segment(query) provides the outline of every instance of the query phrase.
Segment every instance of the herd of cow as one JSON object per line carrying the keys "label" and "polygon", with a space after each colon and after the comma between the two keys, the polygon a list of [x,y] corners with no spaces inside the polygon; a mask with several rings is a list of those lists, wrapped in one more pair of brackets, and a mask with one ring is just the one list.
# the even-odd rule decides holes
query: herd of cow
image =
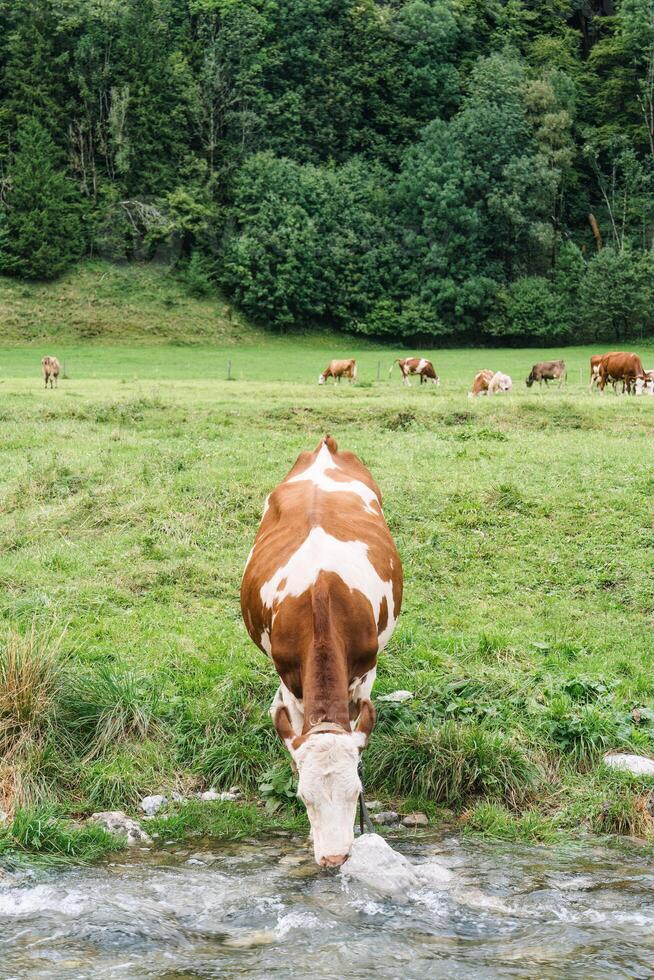
{"label": "herd of cow", "polygon": [[[630,394],[654,396],[654,370],[645,370],[638,355],[627,352],[611,352],[601,355],[593,355],[590,359],[590,390],[596,385],[602,392],[607,383],[611,383],[616,394],[618,382],[622,381],[622,391]],[[410,376],[417,375],[421,384],[431,381],[435,385],[440,385],[440,379],[431,361],[425,358],[413,358],[395,359],[389,370],[389,376],[396,363],[401,373],[403,385],[410,386]],[[513,385],[511,377],[501,372],[484,369],[476,374],[468,397],[475,397],[511,391]],[[549,380],[559,380],[559,387],[567,381],[567,372],[564,360],[555,360],[535,363],[525,383],[529,388],[536,382],[548,384]],[[330,376],[336,382],[344,378],[352,382],[357,379],[357,363],[355,359],[332,360],[319,377],[318,383],[323,385]]]}

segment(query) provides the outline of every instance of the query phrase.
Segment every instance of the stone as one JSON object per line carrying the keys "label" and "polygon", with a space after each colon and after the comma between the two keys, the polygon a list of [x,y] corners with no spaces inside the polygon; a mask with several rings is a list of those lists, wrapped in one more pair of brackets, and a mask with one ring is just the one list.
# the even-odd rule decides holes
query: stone
{"label": "stone", "polygon": [[241,795],[238,791],[235,793],[230,790],[230,791],[221,792],[219,795],[222,802],[235,802],[239,800]]}
{"label": "stone", "polygon": [[403,818],[402,823],[405,827],[409,827],[413,828],[418,827],[425,827],[429,825],[429,820],[425,813],[418,812],[408,814]]}
{"label": "stone", "polygon": [[178,792],[174,791],[171,795],[173,802],[178,803],[182,803],[186,802],[184,796]]}
{"label": "stone", "polygon": [[154,817],[159,811],[163,807],[168,803],[167,797],[160,795],[149,795],[140,800],[140,809],[145,813],[147,817]]}
{"label": "stone", "polygon": [[150,836],[145,832],[137,821],[129,817],[123,811],[106,811],[94,813],[88,821],[98,824],[111,833],[126,837],[128,846],[152,843]]}
{"label": "stone", "polygon": [[379,702],[390,703],[401,703],[413,699],[413,693],[405,690],[399,690],[386,695],[380,696],[375,699]]}
{"label": "stone", "polygon": [[196,864],[209,865],[213,864],[219,860],[219,856],[209,852],[197,852],[190,855],[187,864]]}
{"label": "stone", "polygon": [[383,811],[375,814],[372,818],[376,824],[386,826],[398,823],[399,821],[399,814],[394,811]]}
{"label": "stone", "polygon": [[221,801],[221,793],[211,789],[200,794],[200,800],[209,802],[214,801]]}
{"label": "stone", "polygon": [[242,795],[238,786],[233,786],[229,788],[229,793],[230,793],[238,797]]}
{"label": "stone", "polygon": [[634,754],[608,753],[604,756],[604,764],[611,768],[629,772],[635,775],[654,776],[654,759]]}
{"label": "stone", "polygon": [[380,801],[376,800],[366,801],[366,806],[369,812],[372,813],[382,810],[383,805]]}
{"label": "stone", "polygon": [[434,860],[420,865],[414,864],[407,858],[395,851],[379,834],[366,834],[355,839],[350,856],[341,868],[341,874],[347,882],[355,882],[361,884],[379,895],[392,897],[396,899],[408,899],[415,890],[421,887],[440,888],[452,881],[454,874]]}

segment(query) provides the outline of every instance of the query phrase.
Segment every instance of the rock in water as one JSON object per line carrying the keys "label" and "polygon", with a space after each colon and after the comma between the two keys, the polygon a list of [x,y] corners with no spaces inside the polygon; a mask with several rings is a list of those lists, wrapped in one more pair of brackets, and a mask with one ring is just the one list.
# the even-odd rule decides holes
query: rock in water
{"label": "rock in water", "polygon": [[636,775],[654,776],[654,760],[646,757],[634,754],[607,753],[604,757],[604,764],[611,768],[629,772]]}
{"label": "rock in water", "polygon": [[341,874],[346,881],[357,881],[379,894],[397,898],[406,897],[408,892],[418,884],[418,877],[415,869],[409,860],[391,848],[382,837],[376,834],[365,834],[355,839],[350,856],[341,869]]}
{"label": "rock in water", "polygon": [[95,813],[89,818],[90,822],[97,823],[111,833],[126,837],[129,846],[147,843],[151,843],[151,839],[136,820],[129,818],[123,811],[107,811]]}
{"label": "rock in water", "polygon": [[166,805],[168,801],[166,797],[162,795],[153,795],[142,798],[140,802],[140,809],[149,817],[155,816],[162,807]]}

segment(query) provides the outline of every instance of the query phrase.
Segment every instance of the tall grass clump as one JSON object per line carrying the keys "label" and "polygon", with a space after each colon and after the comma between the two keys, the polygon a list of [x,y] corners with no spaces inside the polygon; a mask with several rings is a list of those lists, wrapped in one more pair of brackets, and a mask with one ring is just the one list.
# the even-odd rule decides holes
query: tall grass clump
{"label": "tall grass clump", "polygon": [[15,812],[13,819],[0,833],[0,855],[18,855],[24,852],[29,853],[37,852],[59,858],[73,858],[79,861],[89,861],[109,850],[116,849],[120,844],[120,840],[98,825],[90,823],[80,826],[58,819],[52,807],[41,806],[34,808],[18,808]]}
{"label": "tall grass clump", "polygon": [[390,732],[379,732],[371,741],[365,756],[366,778],[371,788],[400,796],[416,795],[457,808],[466,805],[475,797],[484,797],[516,806],[537,788],[539,781],[538,769],[522,748],[509,738],[478,723],[447,722],[436,728],[422,724],[398,728]]}
{"label": "tall grass clump", "polygon": [[85,757],[87,761],[97,757],[111,747],[128,739],[144,739],[160,732],[164,707],[161,695],[161,684],[156,677],[147,677],[131,670],[115,671],[105,665],[97,671],[83,675],[76,681],[70,693],[67,704],[67,713],[70,726],[80,744],[84,746]]}
{"label": "tall grass clump", "polygon": [[44,798],[56,775],[59,762],[57,750],[65,747],[66,737],[60,726],[62,704],[67,683],[67,677],[59,651],[60,641],[47,632],[40,637],[33,627],[27,635],[9,632],[0,651],[0,807],[9,811]]}

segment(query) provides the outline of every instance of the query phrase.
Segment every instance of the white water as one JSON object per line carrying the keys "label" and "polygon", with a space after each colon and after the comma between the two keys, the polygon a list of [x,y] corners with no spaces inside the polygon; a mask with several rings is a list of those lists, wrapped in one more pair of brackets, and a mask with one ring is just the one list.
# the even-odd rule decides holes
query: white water
{"label": "white water", "polygon": [[188,849],[175,845],[132,854],[88,868],[0,876],[0,978],[159,978],[163,980],[224,977],[411,978],[605,978],[654,976],[654,863],[644,850],[627,852],[590,845],[553,849],[471,843],[423,837],[397,839],[392,845],[409,860],[396,862],[406,878],[403,887],[389,889],[386,847],[371,840],[356,842],[354,860],[361,859],[362,873],[330,875],[314,867],[306,842],[275,837],[262,841],[221,846],[214,842]]}

